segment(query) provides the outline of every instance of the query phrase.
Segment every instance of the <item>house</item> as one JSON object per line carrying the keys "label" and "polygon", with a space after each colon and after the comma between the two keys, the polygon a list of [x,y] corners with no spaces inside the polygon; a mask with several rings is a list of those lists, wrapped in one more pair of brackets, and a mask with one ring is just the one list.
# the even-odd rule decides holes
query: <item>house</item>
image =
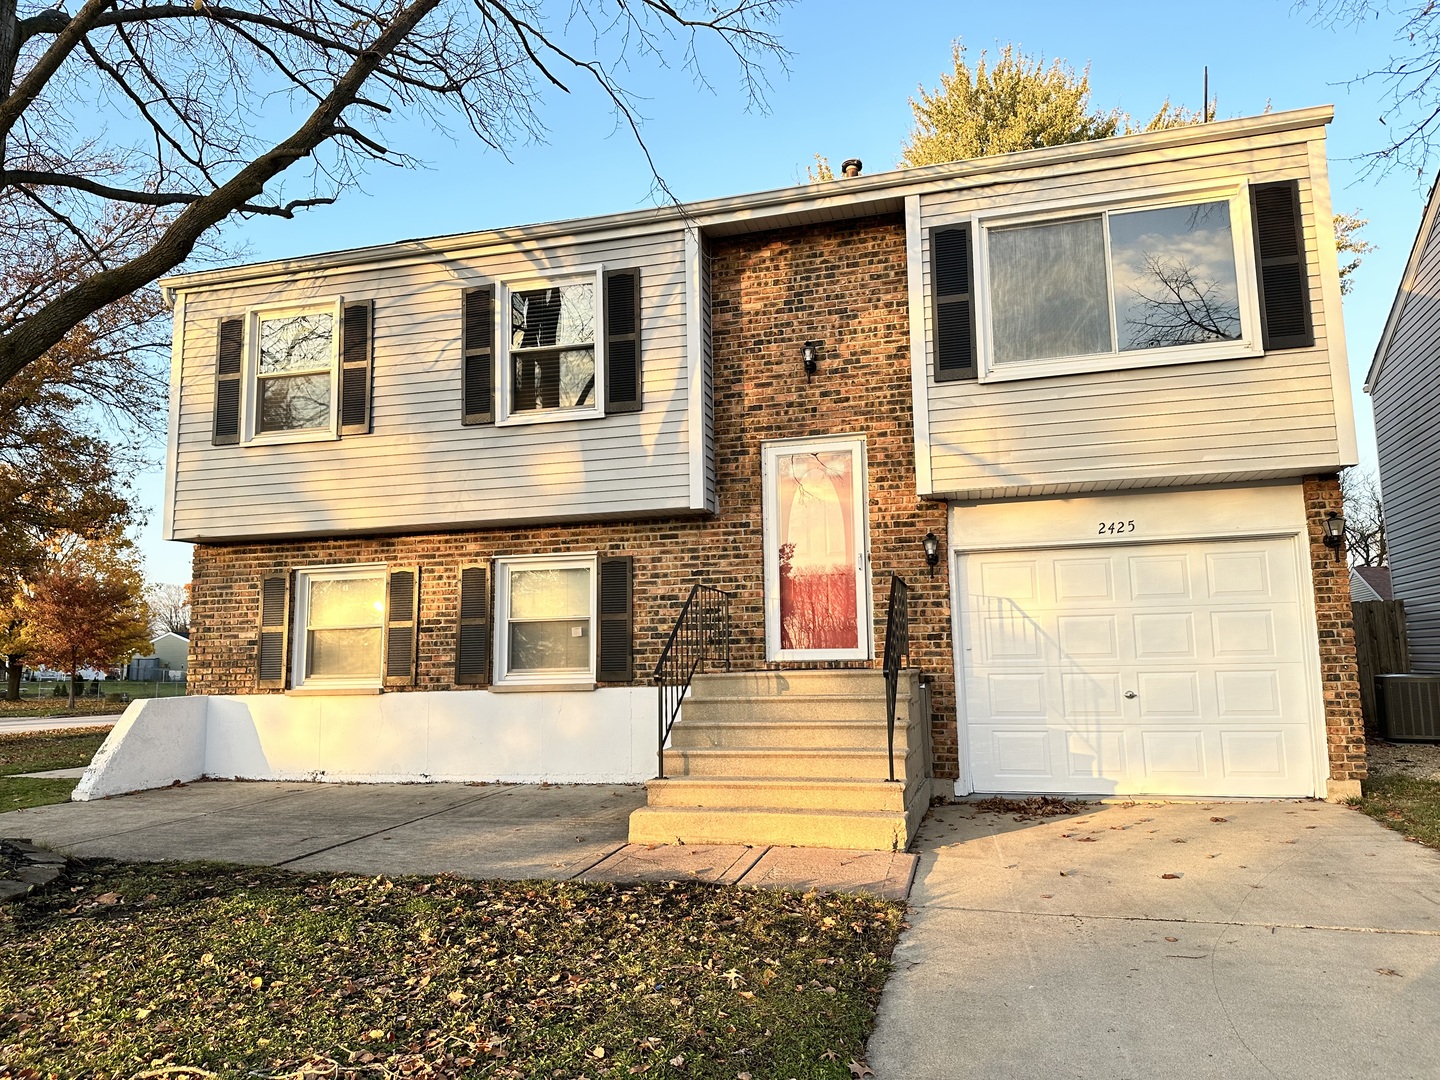
{"label": "house", "polygon": [[1440,543],[1433,525],[1440,507],[1440,437],[1435,420],[1440,384],[1436,379],[1435,356],[1440,337],[1435,321],[1440,305],[1440,230],[1437,226],[1438,181],[1431,188],[1416,238],[1365,382],[1373,407],[1393,598],[1405,603],[1406,631],[1412,672],[1440,674]]}
{"label": "house", "polygon": [[1352,602],[1367,602],[1390,601],[1395,599],[1389,566],[1351,566],[1349,577]]}
{"label": "house", "polygon": [[137,681],[184,681],[188,665],[189,635],[167,631],[152,639],[149,655],[136,655],[125,667],[125,679]]}
{"label": "house", "polygon": [[[633,838],[904,845],[930,796],[986,792],[1288,796],[1354,794],[1364,768],[1345,564],[1322,538],[1355,449],[1324,149],[1325,107],[594,218],[425,239],[175,277],[163,283],[176,308],[164,533],[195,544],[190,697],[135,712],[78,797],[194,775],[345,780],[652,781]],[[653,777],[666,725],[651,677],[668,645],[689,664],[701,635],[712,646]],[[142,721],[170,747],[169,766],[124,751]],[[908,665],[891,687],[878,669],[887,646]],[[886,696],[897,700],[893,751]]]}

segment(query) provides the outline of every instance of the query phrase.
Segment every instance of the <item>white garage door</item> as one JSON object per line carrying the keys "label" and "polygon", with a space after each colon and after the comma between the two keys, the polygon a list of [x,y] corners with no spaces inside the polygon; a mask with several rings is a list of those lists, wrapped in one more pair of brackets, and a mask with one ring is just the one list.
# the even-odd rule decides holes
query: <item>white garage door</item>
{"label": "white garage door", "polygon": [[976,792],[1294,796],[1314,794],[1312,708],[1307,686],[1306,641],[1293,543],[1286,539],[1248,542],[1155,544],[967,555],[959,572],[964,692],[961,707]]}

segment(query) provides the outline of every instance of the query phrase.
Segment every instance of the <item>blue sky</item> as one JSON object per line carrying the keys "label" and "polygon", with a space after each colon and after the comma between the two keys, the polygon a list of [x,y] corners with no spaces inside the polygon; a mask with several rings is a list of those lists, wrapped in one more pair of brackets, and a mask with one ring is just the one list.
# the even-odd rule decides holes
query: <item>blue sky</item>
{"label": "blue sky", "polygon": [[[788,74],[772,66],[768,112],[746,111],[733,66],[712,49],[701,56],[713,90],[699,88],[679,64],[663,69],[639,59],[624,81],[641,99],[645,139],[661,173],[677,196],[688,201],[802,183],[817,151],[833,162],[860,156],[869,174],[894,167],[912,120],[908,100],[950,68],[951,41],[961,38],[974,60],[1004,41],[1091,70],[1092,104],[1147,119],[1164,99],[1197,109],[1206,65],[1220,118],[1333,103],[1337,114],[1328,136],[1334,207],[1370,218],[1364,236],[1379,248],[1365,260],[1344,310],[1363,464],[1374,465],[1374,444],[1369,402],[1359,389],[1418,226],[1429,179],[1406,174],[1362,181],[1360,156],[1384,143],[1380,86],[1349,82],[1390,55],[1393,22],[1381,21],[1335,30],[1313,24],[1286,0],[1196,5],[1039,3],[996,5],[925,2],[860,3],[849,0],[803,0],[782,15],[778,33],[791,54]],[[295,221],[259,220],[230,225],[228,239],[247,246],[247,261],[291,256],[417,237],[634,209],[654,204],[651,176],[644,156],[601,99],[576,79],[573,93],[548,92],[542,106],[548,141],[514,148],[507,159],[460,133],[453,139],[415,123],[398,122],[385,134],[392,146],[424,161],[420,170],[374,169],[336,205],[311,211]],[[189,581],[189,546],[159,540],[161,476],[158,470],[139,478],[139,490],[151,516],[140,540],[152,581]]]}

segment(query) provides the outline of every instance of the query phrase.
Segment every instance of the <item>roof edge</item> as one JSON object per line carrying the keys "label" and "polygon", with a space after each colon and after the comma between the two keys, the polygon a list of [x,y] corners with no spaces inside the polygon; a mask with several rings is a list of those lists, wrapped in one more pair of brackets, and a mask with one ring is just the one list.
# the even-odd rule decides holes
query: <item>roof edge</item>
{"label": "roof edge", "polygon": [[440,235],[162,277],[158,284],[169,293],[310,270],[392,261],[443,252],[455,254],[523,239],[538,240],[556,236],[577,237],[616,229],[697,227],[749,220],[757,232],[769,227],[766,221],[788,211],[850,205],[860,209],[872,204],[890,202],[909,192],[950,182],[1073,161],[1086,161],[1174,147],[1309,128],[1328,124],[1334,117],[1333,105],[1320,106],[1122,136],[848,178],[605,215]]}

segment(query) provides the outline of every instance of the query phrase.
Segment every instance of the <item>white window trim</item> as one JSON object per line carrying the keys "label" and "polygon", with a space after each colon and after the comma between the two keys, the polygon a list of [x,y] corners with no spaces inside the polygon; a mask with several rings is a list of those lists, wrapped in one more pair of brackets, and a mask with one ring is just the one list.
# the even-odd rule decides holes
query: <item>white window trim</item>
{"label": "white window trim", "polygon": [[[598,640],[598,552],[549,555],[508,556],[495,559],[493,689],[518,688],[544,689],[562,686],[593,686],[596,680]],[[588,670],[581,672],[557,672],[513,673],[509,671],[508,641],[510,598],[510,575],[512,570],[559,569],[572,569],[581,567],[590,570],[590,597],[589,630],[590,652]]]}
{"label": "white window trim", "polygon": [[[601,418],[605,415],[604,406],[606,378],[606,335],[604,283],[605,264],[587,264],[552,272],[497,279],[495,283],[497,304],[496,323],[498,342],[495,354],[498,383],[496,426],[515,426]],[[596,307],[594,353],[595,372],[594,407],[516,412],[512,411],[513,392],[511,364],[511,292],[549,286],[560,286],[576,283],[588,277],[594,277]]]}
{"label": "white window trim", "polygon": [[[1091,199],[1031,205],[1022,212],[975,214],[971,219],[975,242],[974,267],[978,377],[980,383],[1013,381],[1083,373],[1133,369],[1231,359],[1263,355],[1259,293],[1255,277],[1255,262],[1248,181],[1237,184],[1172,189],[1130,199]],[[1238,340],[1146,350],[1122,351],[1014,362],[996,366],[992,361],[994,335],[989,276],[989,231],[996,228],[1057,222],[1072,218],[1185,205],[1224,200],[1229,204],[1242,334]],[[1107,275],[1110,271],[1108,216],[1105,224]],[[1107,282],[1111,304],[1113,309],[1113,286]]]}
{"label": "white window trim", "polygon": [[[339,396],[340,340],[343,322],[344,298],[336,298],[308,303],[289,303],[250,308],[246,312],[244,364],[242,370],[242,390],[241,445],[262,445],[328,441],[339,440]],[[266,319],[322,313],[331,313],[333,318],[330,352],[330,373],[331,383],[329,424],[325,428],[290,431],[262,432],[258,430],[260,321]]]}
{"label": "white window trim", "polygon": [[[386,631],[389,619],[388,565],[381,563],[305,567],[296,570],[295,575],[291,670],[292,674],[291,689],[378,689],[382,687]],[[374,577],[381,577],[384,606],[379,621],[380,639],[375,658],[374,676],[370,677],[328,678],[308,676],[308,618],[311,581],[317,578],[330,580],[348,578]]]}

